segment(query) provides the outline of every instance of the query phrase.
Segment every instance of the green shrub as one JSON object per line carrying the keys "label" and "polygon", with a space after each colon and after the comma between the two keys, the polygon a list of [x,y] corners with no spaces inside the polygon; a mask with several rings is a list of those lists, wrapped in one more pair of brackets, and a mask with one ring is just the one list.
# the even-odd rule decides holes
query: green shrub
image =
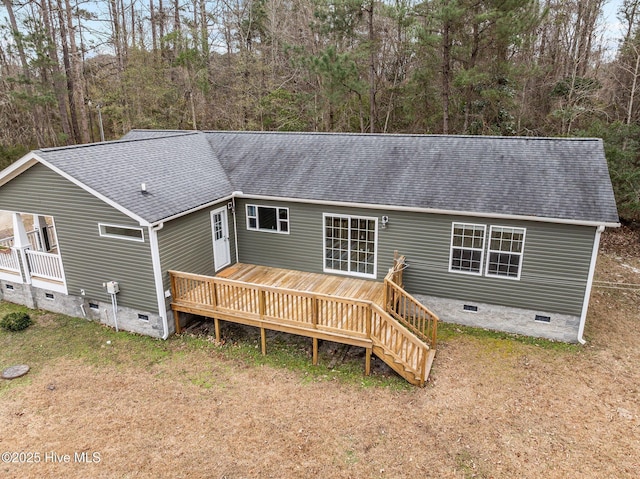
{"label": "green shrub", "polygon": [[15,312],[5,315],[0,322],[0,327],[8,331],[20,331],[25,329],[32,324],[32,320],[28,314],[23,312]]}

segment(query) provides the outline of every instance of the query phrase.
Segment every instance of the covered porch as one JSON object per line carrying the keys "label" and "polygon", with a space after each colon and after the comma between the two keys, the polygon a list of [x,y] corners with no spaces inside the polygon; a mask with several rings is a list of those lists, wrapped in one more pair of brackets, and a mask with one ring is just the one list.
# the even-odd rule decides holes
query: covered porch
{"label": "covered porch", "polygon": [[34,214],[34,215],[11,212],[3,212],[4,221],[0,228],[0,279],[18,283],[28,283],[34,286],[54,291],[66,293],[66,287],[54,221],[52,217]]}

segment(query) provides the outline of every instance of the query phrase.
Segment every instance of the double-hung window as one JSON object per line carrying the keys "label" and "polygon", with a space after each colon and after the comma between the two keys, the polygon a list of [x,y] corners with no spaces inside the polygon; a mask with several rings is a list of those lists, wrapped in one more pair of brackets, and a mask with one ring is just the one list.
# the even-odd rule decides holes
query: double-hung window
{"label": "double-hung window", "polygon": [[289,209],[284,207],[274,207],[255,205],[246,205],[247,229],[283,233],[289,234]]}
{"label": "double-hung window", "polygon": [[495,277],[519,279],[521,273],[526,229],[521,228],[498,226],[491,225],[487,239],[487,225],[462,223],[452,223],[449,271],[477,275],[484,275],[488,277]]}
{"label": "double-hung window", "polygon": [[324,272],[344,273],[363,277],[376,278],[376,258],[377,218],[324,214]]}
{"label": "double-hung window", "polygon": [[525,236],[525,229],[499,226],[490,226],[488,253],[485,276],[498,276],[519,279],[521,270]]}
{"label": "double-hung window", "polygon": [[480,275],[482,270],[486,229],[486,225],[457,223],[453,223],[452,228],[450,258],[449,271],[461,272],[471,274]]}

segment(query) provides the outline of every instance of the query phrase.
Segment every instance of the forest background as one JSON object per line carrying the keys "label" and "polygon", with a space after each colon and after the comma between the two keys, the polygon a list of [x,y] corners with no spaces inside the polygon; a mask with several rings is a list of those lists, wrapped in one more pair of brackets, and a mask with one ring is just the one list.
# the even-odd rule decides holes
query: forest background
{"label": "forest background", "polygon": [[[32,149],[113,139],[134,128],[368,132],[490,135],[585,136],[603,138],[621,218],[632,222],[640,217],[640,0],[329,0],[54,0],[4,1],[0,8],[0,169]],[[614,3],[615,30],[603,18]]]}

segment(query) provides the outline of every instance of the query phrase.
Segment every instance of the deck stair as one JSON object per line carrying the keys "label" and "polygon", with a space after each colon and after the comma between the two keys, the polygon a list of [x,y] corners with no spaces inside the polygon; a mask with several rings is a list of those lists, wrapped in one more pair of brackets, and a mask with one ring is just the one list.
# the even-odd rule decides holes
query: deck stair
{"label": "deck stair", "polygon": [[279,270],[275,273],[279,286],[261,284],[222,277],[214,277],[171,271],[172,307],[176,321],[176,331],[181,332],[179,313],[184,312],[214,318],[216,337],[220,338],[219,319],[261,328],[262,350],[266,353],[266,328],[311,337],[314,341],[313,362],[317,364],[317,340],[322,339],[366,348],[366,360],[365,373],[369,374],[371,353],[376,355],[410,383],[421,386],[425,385],[435,354],[435,341],[437,329],[437,317],[402,289],[402,271],[405,266],[404,258],[396,258],[394,266],[385,277],[382,304],[374,300],[358,298],[355,292],[339,288],[346,297],[314,291],[303,291],[282,286],[280,282],[287,274],[286,270]]}

